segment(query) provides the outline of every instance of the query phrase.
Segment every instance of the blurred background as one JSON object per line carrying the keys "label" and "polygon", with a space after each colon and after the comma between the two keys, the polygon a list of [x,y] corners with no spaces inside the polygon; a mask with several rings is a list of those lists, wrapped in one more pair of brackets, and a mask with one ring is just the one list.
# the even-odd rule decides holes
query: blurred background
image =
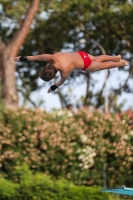
{"label": "blurred background", "polygon": [[[1,42],[11,51],[6,50],[6,54],[19,55],[33,55],[47,53],[51,53],[52,54],[59,51],[67,51],[71,52],[81,50],[83,50],[95,56],[103,54],[116,55],[121,54],[123,58],[129,61],[129,66],[116,69],[112,69],[107,72],[84,73],[76,71],[69,75],[69,80],[53,95],[48,95],[46,91],[49,87],[49,85],[38,79],[38,73],[46,63],[40,62],[17,63],[16,69],[14,70],[17,86],[17,92],[20,96],[18,100],[21,106],[29,106],[36,107],[41,106],[46,109],[57,108],[64,108],[71,104],[73,107],[91,106],[104,110],[105,99],[108,98],[108,110],[119,111],[123,109],[127,109],[132,108],[132,47],[132,1],[93,1],[93,3],[86,1],[81,2],[75,1],[56,1],[52,2],[46,1],[41,1],[38,8],[34,14],[33,18],[27,28],[27,32],[24,31],[23,26],[27,26],[26,21],[23,25],[26,13],[25,9],[29,6],[28,1],[2,1],[0,8],[1,16],[0,27]],[[21,28],[21,33],[17,34],[18,29]],[[8,94],[3,94],[5,99]]]}
{"label": "blurred background", "polygon": [[[0,101],[0,173],[2,178],[0,185],[12,184],[4,181],[13,181],[15,185],[11,186],[13,192],[8,195],[10,200],[15,193],[16,189],[18,183],[22,200],[28,195],[28,199],[43,198],[40,193],[33,194],[33,185],[28,180],[37,180],[41,182],[42,174],[34,177],[33,173],[42,173],[46,176],[42,182],[46,182],[51,187],[58,184],[58,189],[60,184],[64,188],[70,184],[65,182],[55,183],[59,177],[74,183],[73,187],[80,187],[72,190],[79,191],[81,185],[85,187],[84,190],[88,192],[87,197],[80,196],[79,199],[123,199],[129,197],[103,196],[98,188],[104,188],[125,185],[132,188],[133,184],[132,176],[133,158],[133,83],[133,0],[95,0],[91,1],[85,0],[25,0],[1,0],[0,5],[0,89],[1,96]],[[124,67],[100,71],[93,73],[86,73],[82,71],[73,71],[69,76],[68,80],[53,94],[48,94],[47,91],[52,84],[59,79],[60,74],[53,80],[48,83],[43,82],[39,77],[39,73],[46,63],[41,61],[29,62],[21,62],[15,63],[12,59],[16,56],[21,56],[43,54],[52,54],[59,51],[66,52],[72,52],[82,50],[96,56],[104,54],[113,55],[121,55],[123,59],[127,60],[129,65]],[[8,191],[3,187],[0,192],[1,198],[7,198]],[[88,197],[91,193],[88,188],[91,187],[95,195]],[[25,186],[24,181],[27,185],[27,190],[24,190]],[[72,195],[74,200],[75,193],[79,194],[76,192]],[[22,187],[25,192],[20,191]],[[65,199],[71,199],[69,196]],[[46,186],[46,191],[49,190]]]}

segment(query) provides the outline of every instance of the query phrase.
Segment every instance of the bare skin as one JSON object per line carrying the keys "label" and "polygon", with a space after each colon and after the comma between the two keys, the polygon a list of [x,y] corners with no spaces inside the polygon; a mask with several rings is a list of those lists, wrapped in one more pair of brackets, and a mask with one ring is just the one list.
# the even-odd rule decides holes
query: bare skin
{"label": "bare skin", "polygon": [[[56,83],[54,84],[58,87],[62,85],[66,80],[67,79],[69,74],[74,70],[82,70],[84,67],[84,63],[82,58],[79,53],[75,52],[71,53],[63,52],[58,52],[54,54],[44,54],[32,56],[26,56],[28,62],[29,61],[36,61],[34,60],[41,61],[48,61],[52,63],[59,72],[60,72],[61,76],[60,80]],[[103,55],[99,56],[96,57],[89,54],[88,54],[92,61],[91,65],[84,71],[89,72],[93,72],[106,69],[110,69],[120,67],[129,65],[128,64],[128,62],[122,59],[120,55],[116,56]],[[15,56],[14,61],[19,61],[20,57],[16,57]],[[52,92],[51,88],[49,88],[48,93]]]}

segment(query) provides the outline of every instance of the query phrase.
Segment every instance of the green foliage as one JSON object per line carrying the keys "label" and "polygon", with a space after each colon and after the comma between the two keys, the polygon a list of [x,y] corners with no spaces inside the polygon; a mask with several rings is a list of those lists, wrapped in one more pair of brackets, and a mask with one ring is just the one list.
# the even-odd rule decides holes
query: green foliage
{"label": "green foliage", "polygon": [[28,168],[26,165],[21,166],[23,167],[18,167],[15,171],[19,178],[19,182],[18,184],[14,183],[12,183],[6,179],[0,178],[0,199],[5,200],[18,200],[16,199],[23,200],[63,200],[61,199],[68,200],[82,200],[80,199],[87,200],[105,200],[103,199],[109,200],[113,200],[114,196],[106,193],[102,193],[100,192],[100,188],[94,188],[82,186],[77,186],[63,179],[57,180],[53,180],[52,178],[41,173],[37,173],[33,174]]}
{"label": "green foliage", "polygon": [[[55,177],[63,177],[79,185],[100,186],[102,187],[104,182],[106,181],[107,187],[111,187],[125,185],[129,187],[133,185],[133,178],[132,180],[133,173],[132,169],[133,163],[133,151],[132,147],[133,137],[133,129],[131,125],[131,118],[127,115],[121,116],[109,114],[102,114],[97,111],[92,113],[86,108],[75,113],[73,112],[62,110],[49,113],[39,110],[20,109],[15,111],[11,110],[5,110],[2,115],[0,126],[0,173],[1,174],[9,179],[19,181],[13,172],[14,168],[26,162],[34,171],[44,172],[46,174],[50,174]],[[106,173],[106,180],[103,180],[103,172]],[[21,176],[21,171],[19,171],[19,172]]]}
{"label": "green foliage", "polygon": [[17,200],[16,196],[18,188],[19,188],[19,185],[15,183],[10,182],[7,180],[3,178],[0,178],[0,199],[3,200],[8,200],[12,199],[13,200]]}

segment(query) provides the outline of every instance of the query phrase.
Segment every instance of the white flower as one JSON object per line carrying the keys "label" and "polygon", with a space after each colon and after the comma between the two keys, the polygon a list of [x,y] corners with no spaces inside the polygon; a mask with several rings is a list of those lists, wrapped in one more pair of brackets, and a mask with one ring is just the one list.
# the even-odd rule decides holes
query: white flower
{"label": "white flower", "polygon": [[133,131],[130,131],[130,135],[133,136]]}
{"label": "white flower", "polygon": [[78,157],[81,162],[79,166],[83,168],[81,169],[87,169],[91,167],[92,165],[93,167],[94,162],[94,158],[96,155],[95,149],[92,148],[88,146],[85,147],[87,148],[83,148],[83,149],[76,151],[80,153],[79,157]]}
{"label": "white flower", "polygon": [[128,138],[130,137],[126,134],[122,137],[126,140],[130,139]]}
{"label": "white flower", "polygon": [[87,140],[87,136],[85,135],[84,135],[79,136],[81,137],[81,140],[84,144]]}
{"label": "white flower", "polygon": [[68,117],[73,117],[73,113],[69,111],[67,114]]}

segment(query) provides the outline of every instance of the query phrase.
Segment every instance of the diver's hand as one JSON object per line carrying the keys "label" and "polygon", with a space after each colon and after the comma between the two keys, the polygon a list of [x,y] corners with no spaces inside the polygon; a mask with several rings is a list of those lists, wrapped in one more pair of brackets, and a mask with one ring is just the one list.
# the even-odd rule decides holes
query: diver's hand
{"label": "diver's hand", "polygon": [[19,62],[20,60],[20,56],[18,57],[14,57],[14,61]]}
{"label": "diver's hand", "polygon": [[52,93],[58,88],[55,84],[51,86],[47,92],[48,93]]}

